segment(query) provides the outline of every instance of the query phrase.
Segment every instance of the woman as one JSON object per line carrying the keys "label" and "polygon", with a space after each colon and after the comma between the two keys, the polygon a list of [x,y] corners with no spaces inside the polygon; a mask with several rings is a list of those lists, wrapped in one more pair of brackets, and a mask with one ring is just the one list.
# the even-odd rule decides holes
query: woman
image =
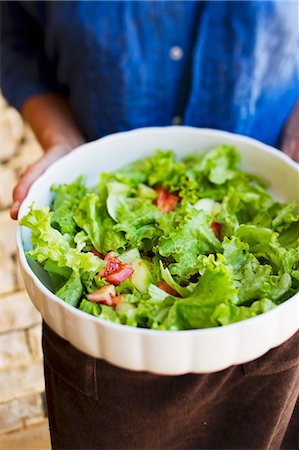
{"label": "woman", "polygon": [[[255,137],[269,144],[279,146],[293,158],[299,160],[298,119],[298,84],[296,68],[298,27],[295,3],[267,2],[133,2],[2,2],[2,89],[9,102],[19,109],[32,128],[45,151],[45,155],[25,172],[14,191],[11,215],[16,220],[20,205],[33,181],[55,160],[87,140],[92,140],[110,133],[145,126],[167,125],[174,123],[203,127],[218,128]],[[212,374],[169,377],[126,371],[81,353],[44,325],[43,339],[47,398],[52,445],[54,449],[136,448],[295,448],[295,416],[291,419],[298,394],[298,335],[256,361]]]}

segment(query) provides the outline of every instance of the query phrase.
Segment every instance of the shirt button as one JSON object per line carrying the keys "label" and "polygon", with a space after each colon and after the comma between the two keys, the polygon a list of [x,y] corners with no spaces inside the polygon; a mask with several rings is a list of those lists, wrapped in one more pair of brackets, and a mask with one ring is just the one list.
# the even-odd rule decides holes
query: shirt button
{"label": "shirt button", "polygon": [[178,125],[182,124],[182,118],[179,116],[174,116],[172,119],[172,125]]}
{"label": "shirt button", "polygon": [[169,54],[170,58],[174,61],[178,61],[182,59],[183,55],[183,51],[181,47],[175,46],[174,46],[170,48]]}

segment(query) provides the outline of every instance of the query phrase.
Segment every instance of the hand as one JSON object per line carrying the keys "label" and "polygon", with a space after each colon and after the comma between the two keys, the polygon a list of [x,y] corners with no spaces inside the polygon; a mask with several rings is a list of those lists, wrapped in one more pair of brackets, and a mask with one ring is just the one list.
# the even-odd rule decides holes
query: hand
{"label": "hand", "polygon": [[18,218],[18,213],[21,205],[23,201],[27,195],[28,191],[32,184],[52,163],[68,153],[72,150],[72,148],[60,145],[56,145],[51,148],[37,161],[33,164],[28,167],[15,187],[13,191],[13,201],[10,212],[11,218],[15,220]]}
{"label": "hand", "polygon": [[84,136],[78,126],[67,99],[56,94],[42,94],[35,95],[26,100],[21,111],[24,118],[29,124],[45,153],[37,162],[28,167],[13,191],[13,202],[10,213],[12,219],[17,219],[20,206],[27,195],[29,189],[33,182],[55,161],[68,153],[78,146],[85,142]]}
{"label": "hand", "polygon": [[289,118],[286,124],[282,133],[281,142],[281,147],[284,152],[293,159],[299,163],[299,101],[298,101]]}

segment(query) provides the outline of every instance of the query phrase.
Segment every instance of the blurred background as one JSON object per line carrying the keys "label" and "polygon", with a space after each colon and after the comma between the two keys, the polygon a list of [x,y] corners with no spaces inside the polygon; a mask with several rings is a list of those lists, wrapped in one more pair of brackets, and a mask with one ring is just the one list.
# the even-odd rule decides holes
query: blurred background
{"label": "blurred background", "polygon": [[0,404],[0,450],[11,450],[15,449],[30,450],[36,449],[40,450],[49,449],[50,445],[44,395],[44,382],[41,343],[41,317],[31,302],[25,290],[17,261],[15,238],[17,223],[10,219],[9,212],[12,195],[12,191],[17,179],[27,166],[36,160],[42,153],[41,149],[30,130],[17,111],[8,105],[0,94],[0,156],[1,160],[0,179],[0,292]]}

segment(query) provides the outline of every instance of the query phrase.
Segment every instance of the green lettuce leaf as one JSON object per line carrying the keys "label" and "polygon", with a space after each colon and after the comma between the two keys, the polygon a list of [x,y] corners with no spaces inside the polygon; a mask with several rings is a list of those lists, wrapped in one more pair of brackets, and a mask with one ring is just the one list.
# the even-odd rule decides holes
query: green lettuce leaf
{"label": "green lettuce leaf", "polygon": [[87,313],[95,316],[99,318],[117,323],[120,323],[120,320],[115,310],[109,306],[96,304],[89,301],[85,299],[83,299],[80,305],[79,309]]}
{"label": "green lettuce leaf", "polygon": [[49,208],[43,208],[35,211],[31,206],[29,213],[21,219],[20,224],[29,228],[32,229],[32,239],[33,249],[27,252],[27,255],[40,263],[44,263],[48,258],[57,263],[58,267],[67,267],[72,269],[76,272],[91,271],[100,271],[104,266],[103,261],[91,253],[82,253],[71,247],[69,243],[60,232],[51,226],[51,218],[53,213],[49,211]]}
{"label": "green lettuce leaf", "polygon": [[80,275],[76,272],[74,271],[71,275],[67,282],[57,291],[56,290],[56,295],[67,303],[75,307],[77,306],[80,300],[83,293],[83,287],[81,282]]}
{"label": "green lettuce leaf", "polygon": [[297,224],[298,229],[299,227],[299,215],[295,213],[297,212],[295,210],[297,206],[297,205],[295,201],[292,202],[286,205],[280,204],[280,208],[276,216],[272,220],[272,225],[273,229],[279,232],[280,232],[286,228],[287,228],[292,224]]}
{"label": "green lettuce leaf", "polygon": [[110,217],[116,221],[118,221],[118,211],[122,205],[125,205],[131,190],[129,186],[125,184],[114,181],[107,183],[108,196],[106,201],[108,213],[109,213]]}
{"label": "green lettuce leaf", "polygon": [[259,259],[264,259],[273,266],[275,273],[279,274],[288,273],[298,268],[299,248],[294,248],[286,249],[282,247],[278,239],[279,234],[270,229],[258,227],[253,225],[241,225],[236,231],[234,235],[242,241],[247,243],[249,247],[249,251],[255,255]]}
{"label": "green lettuce leaf", "polygon": [[72,236],[76,233],[76,224],[73,215],[74,208],[78,205],[79,201],[86,195],[87,190],[83,183],[83,178],[79,177],[74,183],[69,184],[53,185],[50,189],[55,192],[55,196],[52,208],[54,212],[51,219],[51,223],[53,227],[58,229],[62,234],[69,234]]}
{"label": "green lettuce leaf", "polygon": [[292,279],[290,274],[285,272],[281,269],[280,275],[276,275],[274,270],[271,264],[261,264],[254,254],[249,252],[250,244],[240,241],[236,236],[231,240],[225,238],[223,242],[223,253],[226,264],[231,266],[233,270],[233,277],[239,290],[239,303],[242,304],[265,298],[270,298],[276,303],[282,296],[290,290],[292,283]]}
{"label": "green lettuce leaf", "polygon": [[160,267],[162,279],[173,289],[179,294],[183,297],[190,295],[190,290],[192,293],[192,287],[188,286],[189,287],[184,287],[175,281],[173,277],[169,271],[168,268],[164,268],[163,265],[162,261],[160,261]]}
{"label": "green lettuce leaf", "polygon": [[93,303],[85,299],[83,299],[81,303],[79,308],[80,310],[92,315],[99,317],[101,312],[101,306],[98,304]]}
{"label": "green lettuce leaf", "polygon": [[113,229],[115,222],[108,214],[106,209],[101,206],[99,198],[96,194],[90,193],[83,198],[74,214],[74,218],[79,228],[84,230],[96,250],[103,254],[105,254],[110,251],[118,252],[120,250],[125,248],[126,242],[123,234]]}
{"label": "green lettuce leaf", "polygon": [[66,282],[70,277],[72,273],[72,269],[68,267],[59,267],[57,263],[51,259],[47,259],[44,265],[44,268],[48,273],[53,283],[55,290],[57,290],[61,288]]}
{"label": "green lettuce leaf", "polygon": [[217,184],[222,184],[234,177],[238,168],[240,159],[239,155],[235,147],[227,145],[223,145],[211,150],[204,155],[200,162],[199,166],[199,170],[203,172],[212,183]]}
{"label": "green lettuce leaf", "polygon": [[217,306],[213,314],[213,320],[221,325],[226,325],[237,322],[254,317],[258,315],[268,311],[272,309],[276,306],[271,300],[267,299],[263,299],[254,302],[250,307],[242,306],[237,306],[233,304],[228,304],[222,303]]}
{"label": "green lettuce leaf", "polygon": [[133,198],[128,198],[126,202],[119,206],[118,210],[117,223],[114,228],[116,231],[125,233],[126,240],[129,244],[129,247],[134,247],[145,250],[145,245],[144,240],[155,242],[158,236],[158,230],[156,226],[156,221],[162,214],[154,204],[148,199],[135,197]]}
{"label": "green lettuce leaf", "polygon": [[178,275],[187,279],[198,272],[198,256],[204,254],[212,253],[221,251],[221,243],[215,236],[211,228],[212,218],[203,211],[192,208],[179,213],[173,212],[163,216],[158,222],[159,227],[163,232],[155,249],[162,257],[172,258],[175,261],[169,267],[170,273]]}
{"label": "green lettuce leaf", "polygon": [[213,318],[213,313],[216,307],[222,303],[230,303],[235,304],[237,301],[237,295],[238,291],[236,287],[230,271],[223,263],[216,263],[214,259],[209,258],[207,265],[192,294],[188,297],[176,301],[170,309],[166,319],[162,325],[162,329],[181,329],[204,328],[213,327],[218,325],[217,321]]}

